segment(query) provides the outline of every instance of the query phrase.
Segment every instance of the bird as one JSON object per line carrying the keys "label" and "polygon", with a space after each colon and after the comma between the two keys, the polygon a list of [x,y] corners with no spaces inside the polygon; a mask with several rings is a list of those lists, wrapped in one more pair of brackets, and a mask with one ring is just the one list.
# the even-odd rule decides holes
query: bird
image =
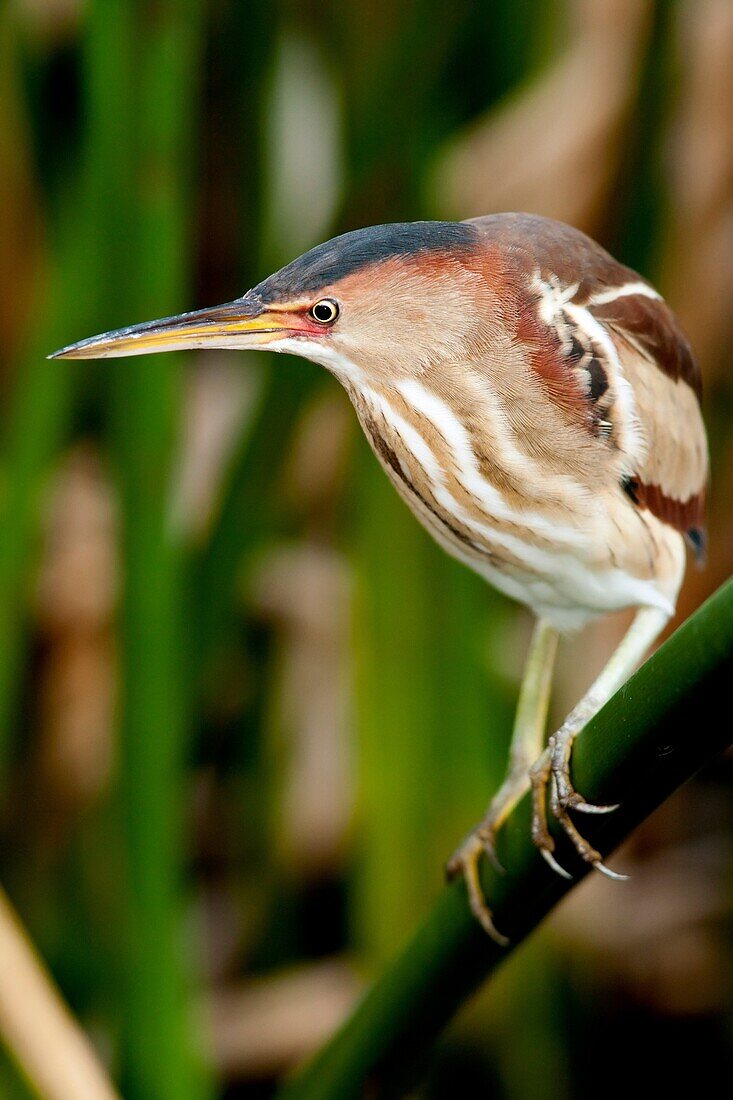
{"label": "bird", "polygon": [[[619,878],[582,834],[577,815],[612,812],[616,807],[590,804],[572,784],[571,759],[575,738],[640,663],[674,613],[688,554],[704,558],[708,447],[701,413],[701,373],[676,318],[652,283],[619,262],[580,229],[528,213],[498,213],[462,221],[413,221],[354,229],[316,246],[231,302],[111,331],[65,347],[50,358],[91,359],[199,348],[261,349],[303,357],[325,367],[346,390],[367,440],[395,489],[442,548],[535,615],[510,746],[507,775],[478,825],[468,833],[447,864],[448,876],[464,878],[471,910],[490,937],[505,945],[481,886],[481,860],[496,860],[495,837],[516,803],[531,792],[533,843],[555,872],[570,877],[557,858],[548,819],[556,819],[583,861],[610,877]],[[545,740],[557,640],[612,612],[634,608],[633,622],[603,670],[559,727]]]}

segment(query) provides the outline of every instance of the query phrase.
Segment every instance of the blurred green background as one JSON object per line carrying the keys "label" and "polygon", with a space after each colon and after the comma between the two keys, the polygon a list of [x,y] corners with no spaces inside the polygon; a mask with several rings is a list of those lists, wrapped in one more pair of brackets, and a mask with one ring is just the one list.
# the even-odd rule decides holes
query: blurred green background
{"label": "blurred green background", "polygon": [[[702,363],[714,468],[708,570],[690,573],[679,608],[684,616],[733,571],[733,382],[730,378],[733,10],[728,0],[497,0],[238,3],[234,0],[6,0],[0,8],[0,879],[72,1009],[89,1033],[124,1097],[136,1100],[270,1097],[281,1077],[330,1033],[440,891],[443,860],[479,815],[501,775],[529,623],[527,616],[435,548],[378,470],[337,383],[303,360],[218,352],[95,363],[46,362],[47,352],[100,330],[234,298],[281,264],[333,233],[371,223],[527,209],[577,224],[657,283],[678,312]],[[633,875],[627,886],[589,880],[462,1015],[433,1056],[420,1096],[572,1097],[626,1092],[630,1064],[638,1089],[700,1087],[700,1068],[733,1069],[731,954],[731,761],[726,758],[664,806],[615,862]],[[609,621],[564,646],[554,713],[566,711],[610,651],[624,624]],[[0,1096],[33,1096],[7,1053],[0,1060]]]}

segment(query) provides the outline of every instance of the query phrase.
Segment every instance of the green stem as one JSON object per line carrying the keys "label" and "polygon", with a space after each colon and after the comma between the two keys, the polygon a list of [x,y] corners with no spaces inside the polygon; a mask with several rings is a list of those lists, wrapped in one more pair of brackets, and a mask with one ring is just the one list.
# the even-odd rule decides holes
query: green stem
{"label": "green stem", "polygon": [[264,391],[254,416],[232,462],[216,521],[204,544],[195,555],[192,565],[191,587],[196,595],[194,611],[196,626],[195,635],[191,641],[191,668],[207,682],[213,679],[211,673],[216,671],[216,657],[226,651],[237,616],[236,581],[247,553],[273,529],[273,483],[281,472],[288,450],[286,442],[291,436],[307,395],[312,389],[312,373],[279,365],[268,370],[264,383]]}
{"label": "green stem", "polygon": [[[399,1096],[409,1087],[435,1038],[470,995],[574,886],[551,872],[535,852],[529,833],[529,804],[526,798],[511,815],[500,837],[499,857],[510,872],[501,877],[486,866],[483,881],[499,928],[512,939],[508,953],[486,937],[468,912],[463,885],[459,881],[444,890],[421,928],[378,981],[340,1031],[281,1094],[289,1100],[343,1099],[365,1095]],[[726,712],[733,658],[733,581],[726,582],[660,649],[613,698],[580,736],[572,764],[579,789],[593,802],[622,804],[613,815],[583,818],[584,833],[605,855],[623,841],[660,803],[732,742],[729,722],[699,722],[702,713]],[[560,858],[580,881],[587,871],[562,844]]]}
{"label": "green stem", "polygon": [[[125,867],[123,908],[120,917],[127,955],[122,1081],[125,1097],[194,1100],[210,1093],[200,1053],[195,1049],[182,930],[184,836],[183,771],[190,733],[185,654],[189,618],[184,603],[184,567],[182,545],[170,523],[171,482],[178,444],[183,378],[179,362],[172,357],[154,364],[135,357],[109,373],[114,457],[121,504],[122,584],[120,615],[120,795]],[[111,242],[120,263],[115,275],[123,285],[124,306],[131,316],[178,311],[186,306],[190,166],[195,152],[191,141],[196,113],[198,2],[176,5],[160,2],[118,8],[121,35],[116,50],[127,64],[126,105],[136,111],[134,121],[127,116],[118,139],[126,175],[132,170],[131,186],[107,201],[120,206],[121,224],[129,223],[129,240],[121,237]],[[103,20],[105,7],[95,6],[95,14]]]}

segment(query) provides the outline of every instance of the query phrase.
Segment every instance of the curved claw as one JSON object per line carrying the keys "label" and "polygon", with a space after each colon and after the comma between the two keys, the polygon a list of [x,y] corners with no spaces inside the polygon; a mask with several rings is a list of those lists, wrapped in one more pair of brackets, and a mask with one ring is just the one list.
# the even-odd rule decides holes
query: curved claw
{"label": "curved claw", "polygon": [[630,876],[620,873],[614,871],[608,867],[601,861],[593,861],[592,865],[594,869],[598,871],[610,879],[617,881],[628,881]]}
{"label": "curved claw", "polygon": [[587,814],[592,814],[601,815],[614,812],[620,808],[620,803],[609,805],[601,805],[589,803],[582,800],[568,802],[569,806],[574,810]]}
{"label": "curved claw", "polygon": [[486,933],[501,947],[507,947],[511,941],[495,927],[492,915],[484,896],[479,875],[479,863],[481,854],[484,849],[484,840],[474,832],[464,843],[450,861],[446,869],[449,878],[455,878],[459,873],[463,875],[471,911]]}
{"label": "curved claw", "polygon": [[488,936],[499,946],[504,948],[508,947],[511,941],[497,929],[488,911],[484,905],[478,904],[470,897],[469,902],[472,913]]}
{"label": "curved claw", "polygon": [[559,864],[550,850],[546,848],[542,847],[539,849],[540,853],[552,870],[565,879],[571,881],[573,877],[568,871]]}

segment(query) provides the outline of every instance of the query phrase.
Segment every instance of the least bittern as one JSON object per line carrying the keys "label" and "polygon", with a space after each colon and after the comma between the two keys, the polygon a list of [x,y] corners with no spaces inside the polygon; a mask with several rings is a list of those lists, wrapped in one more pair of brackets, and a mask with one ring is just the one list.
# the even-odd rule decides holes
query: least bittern
{"label": "least bittern", "polygon": [[[489,933],[501,942],[479,884],[479,863],[484,854],[494,855],[494,835],[520,797],[533,790],[533,839],[546,861],[562,875],[548,823],[548,807],[585,861],[613,877],[596,850],[583,838],[571,813],[605,813],[615,807],[591,805],[572,787],[570,754],[576,735],[627,678],[672,615],[685,568],[685,540],[699,557],[704,551],[704,503],[708,464],[698,368],[671,311],[654,288],[583,234],[556,221],[523,214],[500,214],[459,223],[422,222],[376,226],[342,235],[309,251],[231,303],[109,332],[64,348],[55,357],[99,358],[203,347],[264,349],[300,355],[326,367],[345,387],[372,448],[394,486],[438,544],[537,615],[515,722],[508,774],[480,823],[449,860],[449,874],[464,873],[472,910]],[[626,608],[638,609],[631,627],[598,678],[543,749],[553,663],[559,633],[577,630],[596,617]]]}

